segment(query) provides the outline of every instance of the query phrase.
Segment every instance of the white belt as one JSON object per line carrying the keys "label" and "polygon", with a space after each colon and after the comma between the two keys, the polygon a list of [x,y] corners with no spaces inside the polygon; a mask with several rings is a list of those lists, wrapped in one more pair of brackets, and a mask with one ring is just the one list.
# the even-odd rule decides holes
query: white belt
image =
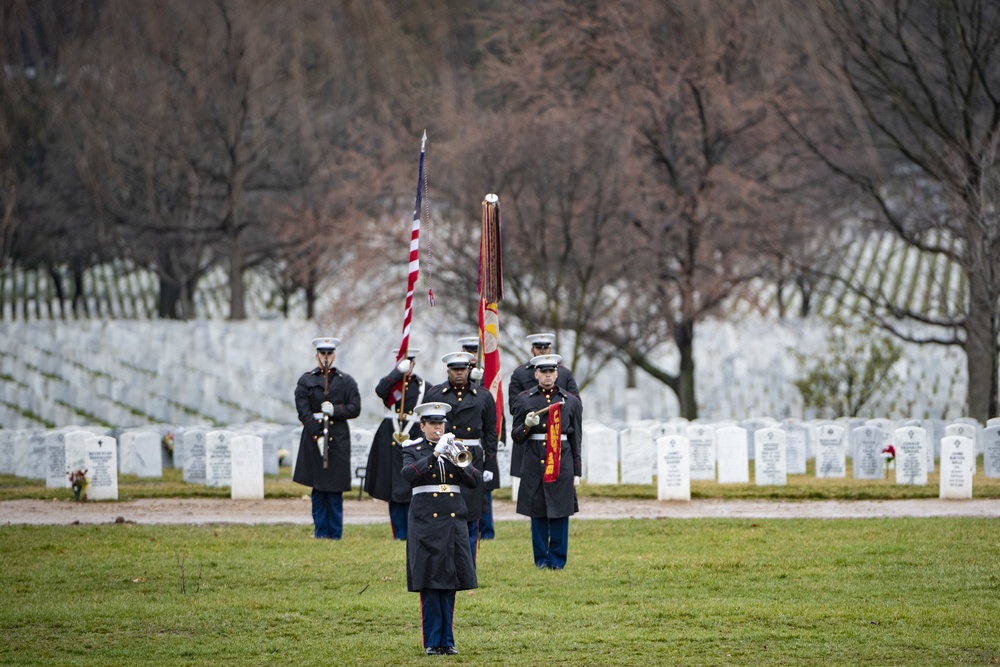
{"label": "white belt", "polygon": [[[392,419],[399,420],[399,415],[398,411],[389,410],[385,413],[384,418],[387,419]],[[419,421],[419,416],[410,414],[404,417],[403,421],[407,423],[415,423]]]}
{"label": "white belt", "polygon": [[456,493],[460,492],[460,485],[423,485],[412,488],[412,495],[415,495],[423,493],[435,492]]}
{"label": "white belt", "polygon": [[478,446],[481,444],[481,439],[477,438],[474,439],[470,438],[463,438],[456,436],[456,442],[460,442],[467,447]]}
{"label": "white belt", "polygon": [[324,418],[324,413],[320,412],[321,413],[313,413],[314,419],[318,420],[316,421],[320,421]]}
{"label": "white belt", "polygon": [[[547,440],[548,435],[544,434],[531,434],[529,437],[530,440],[538,440],[542,441]],[[561,433],[560,440],[565,441],[567,440],[567,435]]]}

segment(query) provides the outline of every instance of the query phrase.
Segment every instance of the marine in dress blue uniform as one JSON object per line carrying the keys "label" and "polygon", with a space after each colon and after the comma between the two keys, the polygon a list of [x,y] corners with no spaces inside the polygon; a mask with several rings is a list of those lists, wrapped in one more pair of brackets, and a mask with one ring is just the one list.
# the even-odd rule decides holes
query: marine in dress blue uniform
{"label": "marine in dress blue uniform", "polygon": [[[473,456],[473,465],[480,470],[484,470],[484,460],[490,456],[495,458],[497,449],[496,409],[494,400],[488,390],[469,381],[469,365],[473,358],[471,354],[463,352],[452,352],[441,358],[447,367],[448,380],[429,389],[425,397],[425,401],[445,403],[452,406],[446,430],[462,440]],[[474,561],[477,553],[479,530],[479,521],[481,517],[484,497],[484,487],[462,489],[467,507],[469,542]]]}
{"label": "marine in dress blue uniform", "polygon": [[[534,387],[538,384],[534,374],[535,369],[530,361],[525,364],[517,367],[511,375],[508,385],[508,404],[509,412],[513,415],[516,401],[521,392]],[[532,357],[551,354],[555,338],[555,333],[536,333],[526,337],[530,344]],[[579,399],[580,392],[571,370],[567,367],[560,364],[557,367],[556,385]],[[511,454],[511,475],[517,478],[521,465],[521,448],[513,447]]]}
{"label": "marine in dress blue uniform", "polygon": [[[413,372],[418,349],[410,348],[407,353],[407,358],[399,362],[376,386],[375,393],[381,399],[386,410],[384,417],[374,435],[366,467],[364,489],[370,496],[387,502],[393,539],[405,540],[407,536],[407,519],[411,495],[410,486],[401,476],[402,460],[402,441],[397,441],[397,434],[404,433],[407,440],[419,437],[419,417],[413,413],[413,408],[422,402],[426,387],[425,381]],[[393,400],[392,394],[401,383],[406,375],[402,420],[400,419],[399,400]],[[392,352],[394,359],[398,353],[398,349]]]}
{"label": "marine in dress blue uniform", "polygon": [[[518,396],[512,420],[511,436],[515,449],[522,449],[521,466],[519,471],[520,483],[516,507],[517,513],[530,517],[534,561],[537,567],[545,569],[563,569],[568,559],[568,533],[569,517],[577,512],[576,479],[582,475],[582,405],[579,399],[555,384],[559,355],[539,355],[532,359],[537,385]],[[560,457],[558,475],[553,481],[544,481],[548,426],[552,413],[533,414],[558,402],[564,402],[560,409]]]}
{"label": "marine in dress blue uniform", "polygon": [[454,436],[444,434],[446,415],[451,409],[450,405],[438,401],[417,405],[414,410],[420,417],[420,428],[424,436],[404,443],[402,477],[412,486],[407,543],[407,587],[410,592],[420,592],[424,649],[428,655],[457,654],[453,631],[454,610],[456,591],[478,588],[477,576],[467,536],[466,522],[467,512],[461,489],[481,486],[482,472],[472,464],[461,466],[445,455],[446,443],[454,443]]}
{"label": "marine in dress blue uniform", "polygon": [[[315,538],[341,539],[343,524],[343,492],[351,490],[350,449],[351,439],[348,421],[360,415],[361,401],[357,384],[354,378],[333,366],[340,339],[329,337],[313,339],[318,366],[302,375],[297,382],[294,394],[298,418],[303,426],[293,479],[298,483],[312,488],[312,511]],[[327,466],[324,468],[323,443],[324,415],[328,421],[328,437]]]}

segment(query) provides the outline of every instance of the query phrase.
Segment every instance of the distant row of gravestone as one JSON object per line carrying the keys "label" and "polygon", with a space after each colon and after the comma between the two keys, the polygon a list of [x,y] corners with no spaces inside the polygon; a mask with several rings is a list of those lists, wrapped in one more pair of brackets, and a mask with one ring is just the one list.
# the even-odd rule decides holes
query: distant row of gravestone
{"label": "distant row of gravestone", "polygon": [[[619,432],[597,423],[585,426],[585,476],[588,482],[604,484],[650,484],[655,471],[660,499],[690,499],[690,480],[716,480],[720,483],[748,483],[751,441],[756,485],[786,485],[788,474],[805,474],[808,449],[803,425],[768,426],[752,430],[736,425],[674,424],[650,428],[629,428]],[[846,477],[848,454],[853,458],[852,472],[855,479],[881,479],[893,466],[896,484],[926,485],[928,473],[934,469],[934,448],[927,429],[915,424],[888,429],[886,424],[871,423],[849,430],[842,424],[830,423],[815,427],[814,450],[816,477]],[[939,443],[941,454],[941,498],[970,498],[977,457],[976,442],[983,442],[985,476],[1000,477],[1000,421],[992,420],[989,426],[977,433],[972,424],[948,424]],[[884,455],[890,444],[895,449],[892,462]],[[648,466],[655,450],[655,466]]]}
{"label": "distant row of gravestone", "polygon": [[[854,428],[836,423],[809,425],[796,423],[748,428],[734,424],[713,425],[681,422],[629,427],[620,431],[598,423],[586,423],[584,430],[584,478],[591,484],[651,484],[655,473],[662,498],[690,498],[690,480],[716,480],[721,483],[749,483],[749,459],[755,460],[755,482],[759,485],[785,485],[788,474],[805,474],[807,458],[815,458],[816,477],[846,477],[848,456],[853,460],[852,472],[855,479],[881,479],[890,469],[882,454],[889,443],[897,450],[892,466],[897,484],[925,484],[936,463],[930,431],[914,423],[899,428],[887,420],[872,420]],[[184,482],[230,488],[233,498],[262,498],[264,474],[278,475],[280,459],[293,466],[302,429],[298,426],[264,424],[221,429],[193,427],[151,430],[135,429],[120,433],[118,439],[91,429],[72,427],[43,432],[0,430],[0,472],[44,480],[49,488],[68,488],[68,472],[88,470],[88,499],[116,499],[118,473],[155,478],[163,476],[165,438],[170,440],[172,465],[183,470]],[[985,429],[966,423],[948,424],[940,441],[942,497],[971,497],[971,480],[976,468],[976,442],[981,443],[986,477],[1000,477],[1000,420],[991,420]],[[352,428],[351,462],[355,484],[362,480],[373,433],[370,429]],[[509,447],[499,451],[502,487],[513,486],[509,465]],[[958,462],[964,462],[969,477],[955,473]]]}

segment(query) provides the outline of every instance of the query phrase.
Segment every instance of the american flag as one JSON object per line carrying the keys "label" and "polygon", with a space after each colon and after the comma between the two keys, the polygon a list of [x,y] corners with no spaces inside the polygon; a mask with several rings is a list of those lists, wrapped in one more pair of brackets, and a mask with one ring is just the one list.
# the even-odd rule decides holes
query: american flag
{"label": "american flag", "polygon": [[[415,287],[419,274],[419,240],[421,216],[421,205],[424,182],[425,148],[427,135],[425,130],[422,138],[419,165],[416,198],[413,218],[411,228],[411,236],[409,248],[409,256],[408,279],[404,310],[404,318],[402,334],[402,340],[398,348],[397,363],[401,361],[407,357],[412,317],[412,304]],[[390,406],[402,398],[402,381],[394,389],[390,397]]]}

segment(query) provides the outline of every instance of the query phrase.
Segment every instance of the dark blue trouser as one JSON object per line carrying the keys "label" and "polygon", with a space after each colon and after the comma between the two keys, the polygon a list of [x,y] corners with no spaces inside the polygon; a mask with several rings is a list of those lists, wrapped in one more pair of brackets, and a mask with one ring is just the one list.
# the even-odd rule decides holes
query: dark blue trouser
{"label": "dark blue trouser", "polygon": [[560,518],[531,518],[531,527],[533,554],[536,566],[543,568],[562,569],[566,564],[568,553],[568,534],[569,516]]}
{"label": "dark blue trouser", "polygon": [[486,540],[494,539],[495,535],[495,530],[493,514],[492,499],[492,490],[487,490],[484,496],[482,514],[480,522],[480,538]]}
{"label": "dark blue trouser", "polygon": [[433,647],[454,647],[453,620],[456,594],[456,590],[425,589],[420,591],[423,635],[423,644],[424,648]]}
{"label": "dark blue trouser", "polygon": [[408,514],[410,502],[400,503],[389,501],[389,514],[393,538],[397,540],[407,540]]}
{"label": "dark blue trouser", "polygon": [[312,512],[314,523],[314,537],[339,540],[342,536],[343,518],[343,500],[341,492],[329,492],[312,489]]}
{"label": "dark blue trouser", "polygon": [[479,520],[467,522],[471,552],[474,566],[476,562],[477,549],[479,534]]}

